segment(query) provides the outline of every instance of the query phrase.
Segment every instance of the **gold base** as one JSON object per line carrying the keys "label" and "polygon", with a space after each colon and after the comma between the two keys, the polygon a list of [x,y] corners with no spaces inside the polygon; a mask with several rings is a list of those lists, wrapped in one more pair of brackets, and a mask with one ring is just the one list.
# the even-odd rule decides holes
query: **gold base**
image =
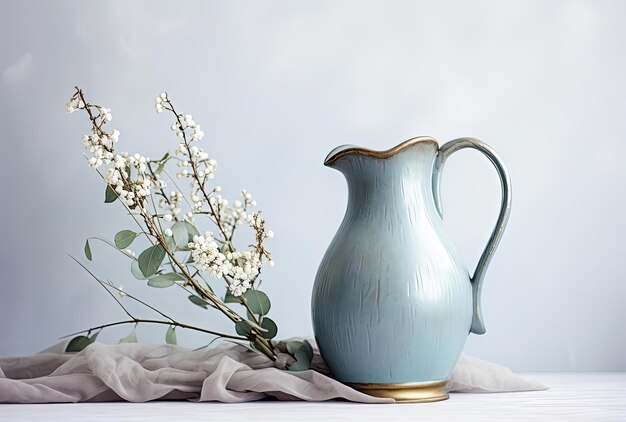
{"label": "gold base", "polygon": [[447,384],[447,380],[434,381],[419,383],[393,384],[348,384],[353,388],[359,391],[372,396],[386,398],[392,398],[400,403],[416,403],[431,402],[447,400],[449,396],[445,389],[445,385]]}

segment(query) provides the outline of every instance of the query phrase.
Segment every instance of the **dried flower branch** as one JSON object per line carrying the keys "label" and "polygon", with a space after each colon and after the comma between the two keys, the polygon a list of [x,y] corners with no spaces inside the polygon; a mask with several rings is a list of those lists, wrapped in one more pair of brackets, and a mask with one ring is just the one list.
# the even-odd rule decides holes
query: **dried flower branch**
{"label": "dried flower branch", "polygon": [[[275,345],[272,340],[277,332],[276,324],[267,316],[270,306],[269,297],[255,286],[264,264],[273,265],[273,259],[263,243],[273,237],[273,231],[267,230],[260,211],[251,211],[257,204],[246,190],[241,190],[241,199],[231,203],[220,195],[220,186],[209,186],[217,169],[217,163],[199,145],[205,134],[190,114],[178,113],[166,92],[159,95],[155,103],[157,112],[169,112],[175,117],[171,129],[179,139],[173,155],[167,153],[157,161],[137,153],[116,152],[115,147],[119,140],[120,131],[106,129],[106,125],[112,120],[111,109],[87,102],[81,89],[77,87],[67,104],[68,114],[81,109],[86,112],[91,124],[91,133],[83,137],[88,163],[101,174],[106,183],[105,203],[119,201],[139,226],[139,232],[124,229],[116,235],[113,243],[103,240],[131,259],[131,272],[136,278],[147,281],[148,286],[165,288],[176,285],[190,293],[188,297],[191,302],[204,308],[209,306],[218,310],[235,324],[236,336],[193,327],[172,320],[160,321],[135,318],[117,300],[131,319],[103,325],[83,331],[89,333],[109,326],[130,323],[148,323],[169,324],[168,336],[173,326],[195,329],[222,337],[249,340],[253,347],[270,358],[275,359]],[[172,178],[174,189],[167,193],[168,184],[160,174],[170,175],[164,170],[169,163],[176,163],[176,178],[189,181],[189,195],[185,197]],[[246,249],[238,249],[233,241],[237,227],[245,224],[253,231],[255,242]],[[142,233],[151,245],[137,256],[128,248]],[[223,281],[227,294],[221,299],[202,275]],[[205,231],[202,235],[196,226],[203,220],[207,220],[217,229],[216,233]],[[226,304],[238,303],[244,306],[246,313],[245,319]],[[110,288],[123,292],[112,284],[105,283],[93,276],[110,293]],[[93,259],[88,239],[84,251],[88,259]],[[134,338],[134,330],[125,340]]]}

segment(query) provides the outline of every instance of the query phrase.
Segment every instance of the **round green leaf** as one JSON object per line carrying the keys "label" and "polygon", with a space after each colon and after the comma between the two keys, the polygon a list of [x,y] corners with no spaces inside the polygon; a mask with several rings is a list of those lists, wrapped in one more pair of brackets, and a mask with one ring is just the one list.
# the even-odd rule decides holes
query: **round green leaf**
{"label": "round green leaf", "polygon": [[189,235],[187,231],[186,226],[181,222],[177,222],[171,228],[173,235],[174,242],[178,250],[186,251],[189,250],[188,244],[189,242]]}
{"label": "round green leaf", "polygon": [[235,329],[238,335],[245,336],[247,337],[250,334],[251,330],[251,326],[244,320],[240,321],[235,324]]}
{"label": "round green leaf", "polygon": [[174,281],[157,277],[148,280],[147,284],[151,287],[160,288],[166,288],[172,286],[174,283]]}
{"label": "round green leaf", "polygon": [[172,252],[176,252],[177,251],[177,247],[173,237],[171,236],[165,236],[165,240],[167,248]]}
{"label": "round green leaf", "polygon": [[198,230],[190,223],[185,221],[181,221],[174,224],[171,229],[173,233],[173,238],[178,250],[185,251],[189,250],[188,244],[192,241],[194,236],[199,235]]}
{"label": "round green leaf", "polygon": [[300,371],[309,369],[313,356],[313,350],[310,344],[307,340],[302,341],[291,341],[287,342],[286,347],[288,353],[292,355],[296,361],[289,366],[288,371]]}
{"label": "round green leaf", "polygon": [[184,277],[176,273],[171,272],[171,273],[162,274],[152,278],[148,281],[148,285],[152,287],[156,287],[163,288],[172,286],[176,281],[180,281],[184,280]]}
{"label": "round green leaf", "polygon": [[176,335],[175,328],[174,326],[169,326],[166,333],[165,339],[167,344],[171,344],[176,345],[177,343],[177,339]]}
{"label": "round green leaf", "polygon": [[194,236],[199,236],[200,234],[196,227],[192,224],[186,221],[181,222],[184,224],[187,231],[189,235],[189,241],[192,241]]}
{"label": "round green leaf", "polygon": [[289,366],[288,371],[301,371],[308,370],[310,367],[311,360],[308,355],[304,350],[300,349],[296,353],[294,357],[297,360]]}
{"label": "round green leaf", "polygon": [[264,317],[261,323],[261,327],[268,331],[264,332],[263,335],[266,339],[270,339],[274,338],[277,334],[278,330],[278,328],[274,321],[269,318],[265,317]]}
{"label": "round green leaf", "polygon": [[139,269],[139,264],[137,260],[133,260],[131,264],[131,272],[134,277],[140,280],[144,280],[148,278],[142,273],[140,267]]}
{"label": "round green leaf", "polygon": [[95,336],[92,336],[92,338],[82,335],[75,337],[68,343],[65,352],[80,352],[95,341]]}
{"label": "round green leaf", "polygon": [[313,356],[313,349],[311,345],[308,341],[309,340],[304,340],[302,349],[307,355],[309,357],[309,361],[312,360]]}
{"label": "round green leaf", "polygon": [[128,247],[134,240],[138,235],[136,232],[129,230],[122,230],[115,235],[114,240],[115,245],[119,249],[124,249]]}
{"label": "round green leaf", "polygon": [[227,289],[224,299],[224,303],[240,303],[240,302],[239,298],[235,296]]}
{"label": "round green leaf", "polygon": [[138,258],[138,262],[139,268],[144,276],[148,277],[156,273],[160,266],[165,256],[165,250],[159,243],[147,249],[140,254]]}
{"label": "round green leaf", "polygon": [[168,279],[166,280],[176,281],[174,282],[179,281],[185,280],[184,276],[180,274],[172,272],[170,272],[158,276],[157,278]]}
{"label": "round green leaf", "polygon": [[209,305],[206,301],[199,297],[194,295],[190,295],[188,298],[191,302],[205,309],[207,309],[208,304]]}
{"label": "round green leaf", "polygon": [[110,203],[115,201],[118,197],[118,195],[111,186],[107,184],[107,186],[105,192],[105,203]]}
{"label": "round green leaf", "polygon": [[292,341],[288,341],[286,345],[287,352],[292,355],[296,355],[295,354],[300,348],[302,348],[303,344],[301,341],[297,341],[296,340]]}
{"label": "round green leaf", "polygon": [[250,289],[243,293],[244,297],[248,306],[252,312],[252,313],[263,316],[267,314],[271,306],[270,300],[264,292],[257,290]]}

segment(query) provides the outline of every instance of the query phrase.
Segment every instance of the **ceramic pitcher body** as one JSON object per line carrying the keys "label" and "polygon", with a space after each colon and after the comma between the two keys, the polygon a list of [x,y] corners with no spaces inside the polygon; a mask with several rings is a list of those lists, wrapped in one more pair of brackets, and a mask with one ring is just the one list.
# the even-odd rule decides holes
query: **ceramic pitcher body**
{"label": "ceramic pitcher body", "polygon": [[[446,399],[445,381],[461,352],[469,332],[484,333],[480,310],[480,290],[485,270],[504,229],[510,207],[510,185],[506,171],[496,154],[482,142],[469,138],[453,141],[440,149],[434,139],[423,137],[412,139],[388,151],[373,151],[350,146],[338,147],[328,156],[325,164],[341,171],[348,181],[349,199],[345,216],[319,267],[313,291],[312,312],[315,335],[321,354],[336,378],[370,394],[410,401],[429,401]],[[448,155],[462,147],[473,147],[485,152],[499,171],[504,189],[502,208],[498,222],[474,276],[470,276],[458,251],[443,229],[438,190],[441,170]]]}

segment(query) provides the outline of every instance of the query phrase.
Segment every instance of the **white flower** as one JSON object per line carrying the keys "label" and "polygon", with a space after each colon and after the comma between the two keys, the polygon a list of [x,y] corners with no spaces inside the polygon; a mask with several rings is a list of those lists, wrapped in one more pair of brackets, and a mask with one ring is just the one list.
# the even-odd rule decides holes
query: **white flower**
{"label": "white flower", "polygon": [[79,99],[78,94],[75,94],[71,99],[67,101],[66,106],[66,111],[68,114],[85,107],[85,104]]}
{"label": "white flower", "polygon": [[165,235],[169,237],[171,237],[173,234],[172,230],[169,228],[167,228],[164,232]]}
{"label": "white flower", "polygon": [[112,116],[110,111],[111,110],[103,107],[100,107],[99,109],[100,117],[104,119],[107,123],[108,122],[112,120]]}
{"label": "white flower", "polygon": [[229,274],[229,263],[225,260],[225,256],[220,251],[217,243],[210,232],[206,232],[204,236],[194,236],[193,242],[188,243],[196,266],[199,270],[209,272],[212,277],[220,278],[225,274]]}

